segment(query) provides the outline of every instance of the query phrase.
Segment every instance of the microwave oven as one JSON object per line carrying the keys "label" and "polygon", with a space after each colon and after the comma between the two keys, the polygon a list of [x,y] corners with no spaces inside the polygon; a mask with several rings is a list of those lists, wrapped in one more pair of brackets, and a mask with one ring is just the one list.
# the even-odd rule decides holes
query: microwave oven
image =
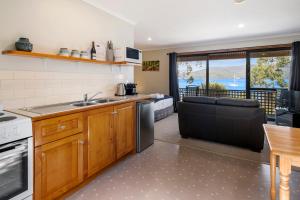
{"label": "microwave oven", "polygon": [[142,52],[141,50],[129,47],[125,47],[123,48],[118,48],[114,50],[115,61],[117,62],[121,62],[125,61],[129,63],[138,64],[142,64]]}

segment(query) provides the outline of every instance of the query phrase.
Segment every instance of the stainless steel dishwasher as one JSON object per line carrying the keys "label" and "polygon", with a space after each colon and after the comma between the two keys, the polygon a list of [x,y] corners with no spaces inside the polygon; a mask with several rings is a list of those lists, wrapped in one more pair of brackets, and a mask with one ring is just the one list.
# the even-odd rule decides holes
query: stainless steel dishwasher
{"label": "stainless steel dishwasher", "polygon": [[137,102],[137,109],[136,132],[137,135],[136,140],[137,138],[136,143],[137,147],[136,150],[138,153],[141,152],[150,146],[154,143],[154,103],[148,100],[144,100],[142,101]]}

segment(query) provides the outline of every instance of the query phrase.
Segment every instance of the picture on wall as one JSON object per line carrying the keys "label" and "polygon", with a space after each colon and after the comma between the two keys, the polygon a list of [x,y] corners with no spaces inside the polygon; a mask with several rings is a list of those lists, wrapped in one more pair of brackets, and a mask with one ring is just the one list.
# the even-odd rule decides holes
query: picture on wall
{"label": "picture on wall", "polygon": [[159,69],[160,61],[143,61],[142,70],[143,71],[159,71]]}

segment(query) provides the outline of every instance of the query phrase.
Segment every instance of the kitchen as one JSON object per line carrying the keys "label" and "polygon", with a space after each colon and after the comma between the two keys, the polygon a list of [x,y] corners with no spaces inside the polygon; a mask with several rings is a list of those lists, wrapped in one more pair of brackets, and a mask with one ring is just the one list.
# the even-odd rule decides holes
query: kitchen
{"label": "kitchen", "polygon": [[[1,178],[10,178],[0,184],[0,199],[53,199],[61,197],[80,185],[85,184],[107,167],[115,163],[128,154],[135,152],[136,101],[148,99],[148,95],[138,95],[124,96],[124,85],[120,85],[116,91],[118,83],[134,83],[133,71],[136,64],[124,57],[119,60],[108,60],[106,48],[107,41],[113,41],[107,46],[112,46],[123,51],[124,47],[134,47],[134,26],[80,0],[51,0],[43,1],[33,0],[27,1],[5,0],[0,2],[0,21],[2,26],[0,44],[2,55],[0,55],[0,100],[2,119],[0,123],[0,152],[3,156],[0,165]],[[31,43],[34,49],[24,49],[20,51],[14,51],[19,48],[15,43],[20,38],[26,38],[26,44]],[[93,57],[94,50],[104,49],[100,56]],[[135,95],[135,85],[127,84],[129,90]],[[9,159],[15,167],[2,166]],[[80,57],[77,52],[89,53],[88,57]],[[93,40],[98,46],[94,48]],[[122,96],[115,96],[115,92]]]}

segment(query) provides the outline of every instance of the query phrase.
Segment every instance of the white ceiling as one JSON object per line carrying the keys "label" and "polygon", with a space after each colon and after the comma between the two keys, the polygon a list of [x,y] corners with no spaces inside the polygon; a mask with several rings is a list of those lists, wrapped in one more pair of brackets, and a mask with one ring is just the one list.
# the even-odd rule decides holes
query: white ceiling
{"label": "white ceiling", "polygon": [[[155,49],[180,46],[195,43],[205,43],[215,41],[221,41],[237,39],[246,39],[293,34],[300,33],[300,0],[247,0],[241,4],[234,4],[232,0],[83,0],[114,15],[130,23],[135,25],[135,46],[142,49]],[[240,23],[245,24],[245,28],[237,28]],[[152,38],[152,42],[147,40],[148,36]]]}

